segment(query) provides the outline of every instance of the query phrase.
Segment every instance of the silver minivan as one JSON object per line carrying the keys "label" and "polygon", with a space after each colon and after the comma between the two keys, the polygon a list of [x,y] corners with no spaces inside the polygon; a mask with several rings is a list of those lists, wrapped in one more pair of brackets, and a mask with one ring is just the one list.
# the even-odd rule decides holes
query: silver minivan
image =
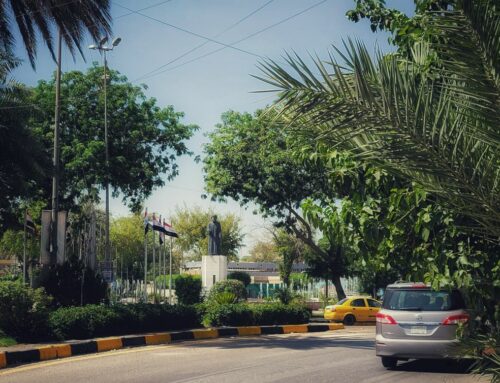
{"label": "silver minivan", "polygon": [[437,291],[431,289],[429,285],[422,283],[405,283],[389,284],[385,291],[382,308],[376,315],[376,355],[381,357],[383,366],[387,368],[394,368],[399,360],[418,359],[439,359],[453,356],[457,342],[456,330],[459,323],[466,323],[469,318],[462,295],[457,289]]}

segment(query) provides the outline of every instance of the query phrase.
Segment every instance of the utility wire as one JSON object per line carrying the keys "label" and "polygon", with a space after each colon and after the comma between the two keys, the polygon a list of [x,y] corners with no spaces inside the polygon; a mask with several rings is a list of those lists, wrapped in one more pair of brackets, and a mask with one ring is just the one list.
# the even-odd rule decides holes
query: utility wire
{"label": "utility wire", "polygon": [[[329,0],[322,0],[318,2],[307,8],[280,21],[266,27],[243,38],[236,41],[228,45],[235,45],[240,43],[253,37],[266,31],[294,18],[303,14],[320,5],[324,3]],[[162,71],[147,75],[143,75],[132,82],[147,79],[161,74],[184,66],[188,64],[219,52],[227,48],[225,46],[212,51],[207,53],[203,55],[198,56],[173,67],[168,68]]]}
{"label": "utility wire", "polygon": [[246,54],[261,58],[263,57],[255,53],[242,49],[238,48],[206,36],[200,34],[178,26],[172,24],[137,11],[133,11],[133,10],[129,8],[114,2],[114,4],[133,13],[140,15],[146,18],[169,27],[176,29],[183,32],[197,37],[217,44],[229,48],[233,49]]}
{"label": "utility wire", "polygon": [[[144,77],[148,76],[161,69],[177,61],[195,51],[199,49],[209,43],[209,40],[202,43],[187,51],[166,63],[138,77],[134,82]],[[275,0],[270,0],[258,8],[248,14],[233,24],[217,34],[213,38],[217,38],[223,34],[237,26],[261,10],[274,1]]]}

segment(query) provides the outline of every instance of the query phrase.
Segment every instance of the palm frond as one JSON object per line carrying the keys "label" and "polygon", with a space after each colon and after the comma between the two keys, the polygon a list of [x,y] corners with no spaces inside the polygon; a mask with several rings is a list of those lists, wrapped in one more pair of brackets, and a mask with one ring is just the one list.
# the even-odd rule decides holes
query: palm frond
{"label": "palm frond", "polygon": [[[317,140],[330,146],[349,150],[362,160],[371,162],[418,182],[429,191],[440,196],[459,213],[471,217],[478,225],[477,229],[495,239],[500,238],[500,171],[499,90],[496,78],[497,52],[492,51],[500,40],[500,19],[497,9],[485,3],[484,8],[472,6],[473,10],[459,10],[427,14],[429,28],[438,35],[414,46],[412,60],[406,60],[395,55],[383,55],[379,52],[373,59],[362,43],[349,40],[344,45],[344,50],[334,49],[344,61],[342,67],[331,57],[326,63],[315,58],[315,74],[297,55],[287,55],[285,59],[290,69],[286,70],[273,62],[261,65],[265,81],[279,91],[277,101],[278,109],[295,125],[314,132]],[[479,31],[476,26],[472,16],[484,19]],[[487,6],[488,13],[478,15]],[[429,67],[429,59],[436,63]]]}

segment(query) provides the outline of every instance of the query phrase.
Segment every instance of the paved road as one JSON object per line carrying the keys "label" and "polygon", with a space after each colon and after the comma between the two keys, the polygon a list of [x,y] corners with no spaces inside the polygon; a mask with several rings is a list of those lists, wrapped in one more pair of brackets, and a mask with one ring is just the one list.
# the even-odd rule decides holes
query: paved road
{"label": "paved road", "polygon": [[479,378],[465,374],[464,368],[453,363],[413,361],[401,363],[396,370],[390,371],[383,368],[374,353],[374,327],[354,327],[334,332],[219,339],[122,350],[41,363],[0,371],[0,383],[12,382],[19,383],[31,382],[48,383],[69,381],[73,383],[152,382],[215,382],[219,383],[270,382],[316,382],[370,383],[381,382],[427,382],[479,382]]}

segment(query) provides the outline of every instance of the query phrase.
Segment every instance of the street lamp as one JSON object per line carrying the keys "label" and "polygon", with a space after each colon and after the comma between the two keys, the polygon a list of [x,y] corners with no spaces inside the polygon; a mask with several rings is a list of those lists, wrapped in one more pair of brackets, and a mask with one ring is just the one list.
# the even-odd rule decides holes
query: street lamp
{"label": "street lamp", "polygon": [[108,37],[106,36],[99,41],[97,45],[93,44],[89,46],[89,49],[98,50],[103,54],[104,66],[104,124],[105,146],[105,261],[108,269],[110,262],[110,252],[109,229],[109,156],[107,111],[107,65],[106,52],[111,51],[122,41],[120,37],[113,39],[111,46],[107,45]]}

